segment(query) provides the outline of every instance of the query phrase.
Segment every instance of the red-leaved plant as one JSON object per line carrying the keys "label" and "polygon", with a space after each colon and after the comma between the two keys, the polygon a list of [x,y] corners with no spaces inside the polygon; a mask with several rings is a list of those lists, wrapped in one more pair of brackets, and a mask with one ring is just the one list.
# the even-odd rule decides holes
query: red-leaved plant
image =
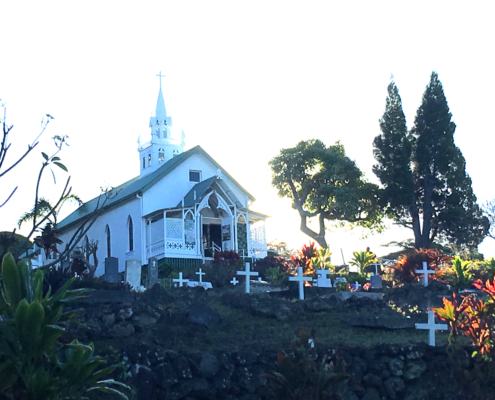
{"label": "red-leaved plant", "polygon": [[435,249],[418,249],[406,255],[401,256],[395,265],[389,267],[394,270],[394,279],[399,283],[411,283],[419,281],[421,276],[414,271],[422,268],[422,263],[427,262],[427,269],[434,270],[441,265],[449,262],[453,258],[443,254],[439,251]]}
{"label": "red-leaved plant", "polygon": [[313,241],[308,245],[303,245],[301,249],[297,251],[296,255],[292,255],[292,261],[295,263],[296,267],[303,267],[303,275],[310,275],[314,273],[312,258],[317,257],[317,250],[316,245]]}
{"label": "red-leaved plant", "polygon": [[469,338],[474,347],[473,356],[479,355],[483,359],[492,360],[495,323],[495,287],[494,282],[478,280],[472,284],[478,289],[488,294],[489,298],[484,301],[480,300],[474,295],[461,296],[461,302],[453,292],[453,301],[443,298],[444,308],[431,308],[440,319],[447,322],[451,330],[450,342],[453,343],[458,336],[462,334]]}

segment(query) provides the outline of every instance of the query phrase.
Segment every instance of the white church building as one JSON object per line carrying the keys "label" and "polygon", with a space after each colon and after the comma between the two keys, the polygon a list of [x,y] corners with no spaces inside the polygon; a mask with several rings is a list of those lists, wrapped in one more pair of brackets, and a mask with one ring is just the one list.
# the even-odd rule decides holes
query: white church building
{"label": "white church building", "polygon": [[[140,175],[116,187],[113,192],[117,194],[105,202],[101,214],[89,230],[81,245],[93,241],[98,241],[97,257],[99,261],[96,276],[104,274],[104,258],[117,257],[120,271],[124,271],[127,260],[139,260],[146,265],[151,257],[177,265],[189,265],[203,262],[212,258],[215,251],[234,250],[245,258],[262,258],[266,256],[265,221],[267,216],[249,209],[254,197],[247,191],[198,145],[184,152],[184,132],[180,142],[171,137],[172,118],[167,114],[160,81],[160,86],[155,114],[149,121],[150,136],[148,141],[138,140],[138,147]],[[59,223],[57,227],[61,232],[59,238],[67,244],[84,219],[105,199],[103,195],[86,203]]]}

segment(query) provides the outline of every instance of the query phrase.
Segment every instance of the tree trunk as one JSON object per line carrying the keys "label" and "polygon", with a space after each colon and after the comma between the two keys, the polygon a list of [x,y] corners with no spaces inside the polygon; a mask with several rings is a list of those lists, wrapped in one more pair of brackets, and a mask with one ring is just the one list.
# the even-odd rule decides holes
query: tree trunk
{"label": "tree trunk", "polygon": [[300,213],[301,221],[300,230],[307,235],[317,242],[322,248],[327,249],[328,245],[325,238],[325,232],[324,219],[320,214],[319,223],[320,232],[319,234],[307,227],[307,217]]}

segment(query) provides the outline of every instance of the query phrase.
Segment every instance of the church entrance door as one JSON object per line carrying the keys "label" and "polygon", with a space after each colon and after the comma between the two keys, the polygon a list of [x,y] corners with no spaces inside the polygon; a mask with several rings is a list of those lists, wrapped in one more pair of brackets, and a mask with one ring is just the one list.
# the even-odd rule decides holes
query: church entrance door
{"label": "church entrance door", "polygon": [[203,224],[203,241],[204,251],[205,257],[213,257],[214,252],[222,249],[221,225],[217,224]]}

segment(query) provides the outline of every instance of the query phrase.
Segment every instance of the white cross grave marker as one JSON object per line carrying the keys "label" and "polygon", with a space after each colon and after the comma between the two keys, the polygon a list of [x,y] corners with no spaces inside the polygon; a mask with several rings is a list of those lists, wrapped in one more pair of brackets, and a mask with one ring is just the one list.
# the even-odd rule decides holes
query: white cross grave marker
{"label": "white cross grave marker", "polygon": [[239,282],[236,278],[235,276],[230,282],[231,283],[235,286],[238,282],[239,284]]}
{"label": "white cross grave marker", "polygon": [[428,263],[424,262],[421,264],[423,265],[423,269],[419,270],[415,270],[416,273],[420,274],[420,273],[424,274],[423,277],[424,287],[428,286],[428,274],[432,274],[436,272],[433,270],[428,270],[427,268],[427,264]]}
{"label": "white cross grave marker", "polygon": [[438,330],[448,330],[448,325],[446,324],[435,324],[435,318],[434,311],[432,310],[428,310],[428,323],[416,323],[415,326],[416,329],[425,329],[429,330],[429,345],[431,346],[435,346],[435,331]]}
{"label": "white cross grave marker", "polygon": [[250,277],[253,276],[258,276],[258,272],[252,271],[250,271],[250,263],[246,263],[245,265],[246,265],[245,271],[237,271],[237,275],[245,275],[246,277],[246,293],[250,293]]}
{"label": "white cross grave marker", "polygon": [[304,281],[311,281],[314,279],[311,277],[304,277],[303,274],[303,269],[302,267],[298,267],[298,273],[297,277],[289,277],[290,282],[291,281],[295,281],[299,282],[299,298],[300,300],[304,300]]}
{"label": "white cross grave marker", "polygon": [[359,281],[356,281],[354,287],[355,285],[355,290],[358,291],[361,286],[358,282]]}
{"label": "white cross grave marker", "polygon": [[320,269],[316,271],[318,275],[317,279],[317,283],[318,287],[332,287],[331,279],[326,276],[331,273],[331,271],[324,269]]}
{"label": "white cross grave marker", "polygon": [[198,275],[199,275],[199,282],[202,283],[202,276],[206,274],[203,272],[202,271],[201,267],[199,270],[200,271],[195,273]]}
{"label": "white cross grave marker", "polygon": [[182,284],[185,283],[189,282],[189,279],[183,279],[183,275],[181,271],[179,274],[179,278],[177,279],[173,279],[174,284],[175,283],[179,283],[179,287],[182,287]]}

